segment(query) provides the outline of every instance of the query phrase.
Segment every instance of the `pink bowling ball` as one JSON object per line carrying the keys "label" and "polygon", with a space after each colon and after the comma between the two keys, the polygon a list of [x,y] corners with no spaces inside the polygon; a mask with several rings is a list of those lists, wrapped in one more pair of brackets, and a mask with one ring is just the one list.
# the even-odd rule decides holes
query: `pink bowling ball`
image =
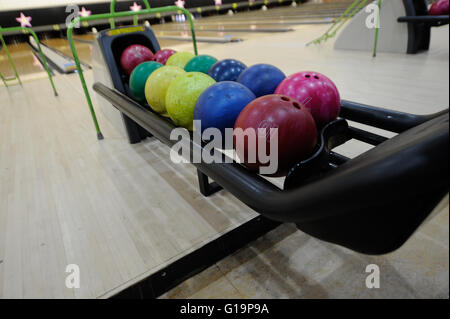
{"label": "pink bowling ball", "polygon": [[429,15],[448,15],[449,13],[449,0],[436,0],[431,6],[429,10]]}
{"label": "pink bowling ball", "polygon": [[154,56],[153,60],[162,64],[165,65],[170,56],[171,56],[176,53],[176,51],[171,49],[162,49],[154,54]]}
{"label": "pink bowling ball", "polygon": [[308,109],[309,109],[318,127],[323,126],[328,123],[337,118],[339,114],[341,102],[339,93],[334,83],[327,77],[320,73],[309,71],[295,73],[282,81],[275,90],[275,94],[281,94],[286,95],[300,102]]}
{"label": "pink bowling ball", "polygon": [[130,75],[134,68],[141,63],[148,61],[152,61],[153,57],[153,54],[151,50],[145,46],[138,44],[134,44],[127,47],[121,54],[120,63],[127,75]]}

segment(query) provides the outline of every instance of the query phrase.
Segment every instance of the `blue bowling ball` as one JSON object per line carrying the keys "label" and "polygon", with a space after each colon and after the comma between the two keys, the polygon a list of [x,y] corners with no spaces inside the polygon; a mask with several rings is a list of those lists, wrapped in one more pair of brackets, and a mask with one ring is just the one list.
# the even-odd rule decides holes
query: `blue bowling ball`
{"label": "blue bowling ball", "polygon": [[201,133],[208,128],[216,128],[220,130],[224,139],[225,137],[225,128],[234,128],[234,126],[236,119],[244,107],[257,97],[246,87],[236,82],[228,81],[224,81],[215,84],[207,88],[198,98],[194,110],[194,120],[201,120],[201,128],[196,121],[195,123],[197,132]]}
{"label": "blue bowling ball", "polygon": [[210,68],[208,74],[218,82],[225,81],[236,81],[239,76],[244,69],[246,69],[246,65],[239,61],[234,59],[226,59],[217,62]]}
{"label": "blue bowling ball", "polygon": [[273,94],[278,85],[286,78],[285,74],[280,70],[276,67],[268,64],[257,64],[248,68],[241,73],[236,81],[242,84],[248,88],[258,97],[265,95]]}

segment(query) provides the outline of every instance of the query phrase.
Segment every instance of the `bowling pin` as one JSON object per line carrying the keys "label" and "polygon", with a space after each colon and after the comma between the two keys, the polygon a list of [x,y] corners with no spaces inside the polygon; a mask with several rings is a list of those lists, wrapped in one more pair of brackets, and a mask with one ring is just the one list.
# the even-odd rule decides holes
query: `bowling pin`
{"label": "bowling pin", "polygon": [[261,9],[263,10],[261,11],[267,11],[268,9],[266,5],[263,5]]}
{"label": "bowling pin", "polygon": [[292,7],[297,7],[297,4],[294,0],[291,4]]}
{"label": "bowling pin", "polygon": [[234,14],[234,13],[230,8],[227,13],[229,16],[233,16]]}
{"label": "bowling pin", "polygon": [[98,32],[96,28],[94,26],[91,30],[91,31],[93,34],[97,34]]}
{"label": "bowling pin", "polygon": [[149,21],[147,19],[146,21],[145,19],[144,24],[146,27],[150,27],[151,25]]}

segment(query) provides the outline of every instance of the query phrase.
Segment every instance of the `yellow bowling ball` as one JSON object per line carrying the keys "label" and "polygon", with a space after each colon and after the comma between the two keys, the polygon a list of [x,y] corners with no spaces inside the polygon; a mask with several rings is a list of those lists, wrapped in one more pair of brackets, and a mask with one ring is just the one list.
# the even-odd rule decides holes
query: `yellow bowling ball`
{"label": "yellow bowling ball", "polygon": [[190,130],[193,130],[193,115],[196,102],[201,93],[210,86],[216,83],[214,79],[204,73],[196,72],[188,72],[178,77],[172,82],[167,90],[166,101],[167,112],[175,124],[179,126],[182,126]]}
{"label": "yellow bowling ball", "polygon": [[179,67],[184,69],[184,68],[188,61],[195,57],[195,55],[189,52],[181,51],[182,52],[178,52],[169,57],[169,58],[166,63],[166,65],[178,66]]}
{"label": "yellow bowling ball", "polygon": [[155,111],[159,113],[166,113],[166,103],[165,99],[167,90],[172,81],[176,79],[177,77],[186,73],[184,70],[176,66],[168,66],[166,65],[155,70],[148,78],[145,84],[145,95],[147,102],[151,108]]}

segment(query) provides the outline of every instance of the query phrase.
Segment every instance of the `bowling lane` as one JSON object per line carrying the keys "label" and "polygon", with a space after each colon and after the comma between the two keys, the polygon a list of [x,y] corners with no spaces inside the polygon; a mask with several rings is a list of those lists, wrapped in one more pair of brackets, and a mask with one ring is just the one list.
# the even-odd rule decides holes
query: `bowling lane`
{"label": "bowling lane", "polygon": [[[211,38],[215,38],[219,37],[232,39],[238,41],[245,41],[246,39],[263,37],[272,34],[279,34],[293,31],[291,27],[276,28],[279,30],[271,30],[264,31],[265,28],[270,29],[274,29],[273,26],[266,26],[262,28],[256,25],[239,24],[228,27],[218,23],[216,26],[208,26],[196,25],[195,29],[197,37],[207,36]],[[158,38],[161,34],[177,34],[182,37],[190,37],[190,26],[179,23],[171,23],[169,24],[151,26],[153,27]]]}
{"label": "bowling lane", "polygon": [[[248,33],[261,32],[284,32],[288,30],[290,26],[305,24],[322,24],[331,23],[333,19],[341,15],[346,9],[350,2],[346,1],[336,5],[332,8],[322,9],[316,5],[303,5],[296,7],[287,7],[270,9],[269,11],[255,10],[244,12],[239,12],[233,15],[222,15],[202,18],[198,18],[195,22],[196,32],[206,31],[244,32]],[[189,27],[186,22],[179,22],[162,25],[165,30],[187,30]],[[308,7],[306,9],[300,7]]]}
{"label": "bowling lane", "polygon": [[73,36],[73,39],[76,40],[87,41],[92,42],[95,38],[95,34],[93,33],[89,33],[85,34],[78,34]]}
{"label": "bowling lane", "polygon": [[[331,17],[336,17],[341,15],[345,10],[340,10],[338,11],[333,11],[321,13],[307,13],[279,12],[281,13],[267,15],[262,12],[259,14],[255,14],[252,12],[242,12],[235,14],[232,16],[226,15],[229,19],[227,20],[240,21],[259,20],[263,21],[283,19],[296,19],[300,20],[305,19],[317,19]],[[214,20],[218,18],[218,16],[215,16],[210,18]]]}
{"label": "bowling lane", "polygon": [[244,18],[236,18],[230,17],[224,20],[209,18],[196,19],[195,25],[204,25],[215,24],[220,23],[226,25],[232,25],[238,23],[250,23],[266,25],[285,24],[298,24],[302,23],[304,24],[310,21],[329,21],[341,15],[342,14],[336,14],[332,15],[328,15],[320,16],[314,15],[308,16],[283,16],[265,17],[251,16]]}
{"label": "bowling lane", "polygon": [[[239,12],[233,15],[219,15],[215,16],[198,18],[195,22],[196,32],[199,37],[210,37],[215,38],[222,37],[239,39],[252,38],[266,33],[287,32],[291,30],[291,26],[308,23],[315,24],[328,23],[332,22],[332,17],[340,15],[348,6],[351,1],[341,1],[336,3],[322,4],[319,6],[316,4],[303,4],[296,7],[290,7],[273,8],[266,11],[259,10],[255,10],[244,12]],[[183,22],[174,22],[170,23],[151,25],[162,47],[168,47],[180,44],[183,40],[187,41],[190,37],[189,27],[187,23]],[[93,40],[93,35],[77,35],[76,38]],[[180,37],[180,40],[173,37]]]}
{"label": "bowling lane", "polygon": [[[64,38],[54,38],[50,39],[46,39],[41,41],[41,42],[49,47],[61,52],[68,57],[73,58],[72,52],[68,40]],[[74,44],[77,50],[78,55],[82,63],[90,65],[92,60],[92,47],[89,43],[74,41]]]}
{"label": "bowling lane", "polygon": [[229,19],[229,21],[224,21],[218,20],[213,22],[212,19],[197,19],[195,26],[217,26],[219,23],[224,26],[232,26],[242,24],[253,24],[264,27],[280,27],[292,25],[303,24],[329,23],[333,21],[334,17],[307,18],[288,17],[280,18],[261,19],[257,18],[239,19]]}
{"label": "bowling lane", "polygon": [[[207,25],[195,24],[195,31],[204,35],[204,33],[219,33],[223,34],[238,33],[271,33],[288,32],[293,30],[289,26],[275,27],[272,25],[257,25],[245,23],[239,23],[232,25],[226,25],[221,23],[219,24],[213,24]],[[189,31],[190,29],[189,25],[182,23],[170,23],[172,24],[157,25],[153,26],[153,30],[164,31]]]}
{"label": "bowling lane", "polygon": [[[195,23],[195,32],[202,36],[234,36],[239,38],[247,34],[262,33],[282,33],[292,31],[292,28],[288,25],[254,24],[246,22],[235,22],[231,25],[227,16],[222,16],[222,20],[217,20],[217,22],[210,22],[209,18],[198,19]],[[178,23],[169,23],[157,25],[153,25],[152,27],[155,31],[166,32],[182,32],[181,36],[185,36],[185,33],[190,31],[190,26],[186,23]]]}
{"label": "bowling lane", "polygon": [[[46,72],[42,65],[39,61],[35,56],[30,48],[27,43],[19,43],[15,44],[8,44],[8,49],[21,79],[24,80],[28,77],[41,76],[46,76]],[[6,77],[10,77],[14,76],[13,70],[9,62],[6,54],[3,49],[0,52],[0,70],[2,74]]]}
{"label": "bowling lane", "polygon": [[[240,12],[231,16],[227,16],[227,21],[236,21],[240,20],[247,21],[251,21],[248,19],[257,20],[263,20],[261,21],[269,20],[292,19],[301,19],[322,18],[338,16],[344,12],[352,2],[350,1],[345,1],[334,7],[325,6],[325,4],[318,5],[316,4],[305,4],[294,7],[288,6],[290,7],[273,8],[266,11],[259,10],[255,10]],[[221,20],[223,16],[214,16],[207,19],[210,21]]]}
{"label": "bowling lane", "polygon": [[[190,30],[187,29],[182,31],[171,31],[173,30],[157,31],[155,29],[155,34],[161,47],[166,47],[175,45],[179,44],[183,41],[188,42],[192,40]],[[227,32],[199,32],[197,29],[196,34],[196,38],[198,43],[204,42],[215,43],[221,43],[238,42],[243,40],[239,36],[239,34],[235,34]]]}
{"label": "bowling lane", "polygon": [[[179,31],[175,30],[169,30],[159,31],[160,25],[154,25],[150,27],[154,30],[159,43],[162,48],[175,46],[187,41],[191,40],[190,30],[183,30]],[[208,41],[215,42],[223,41],[232,42],[240,41],[240,38],[236,35],[231,33],[223,32],[199,32],[197,29],[197,42],[204,42]],[[95,35],[91,33],[90,34],[80,35],[74,36],[74,39],[79,41],[90,42],[94,41]],[[180,38],[175,40],[174,37]]]}

